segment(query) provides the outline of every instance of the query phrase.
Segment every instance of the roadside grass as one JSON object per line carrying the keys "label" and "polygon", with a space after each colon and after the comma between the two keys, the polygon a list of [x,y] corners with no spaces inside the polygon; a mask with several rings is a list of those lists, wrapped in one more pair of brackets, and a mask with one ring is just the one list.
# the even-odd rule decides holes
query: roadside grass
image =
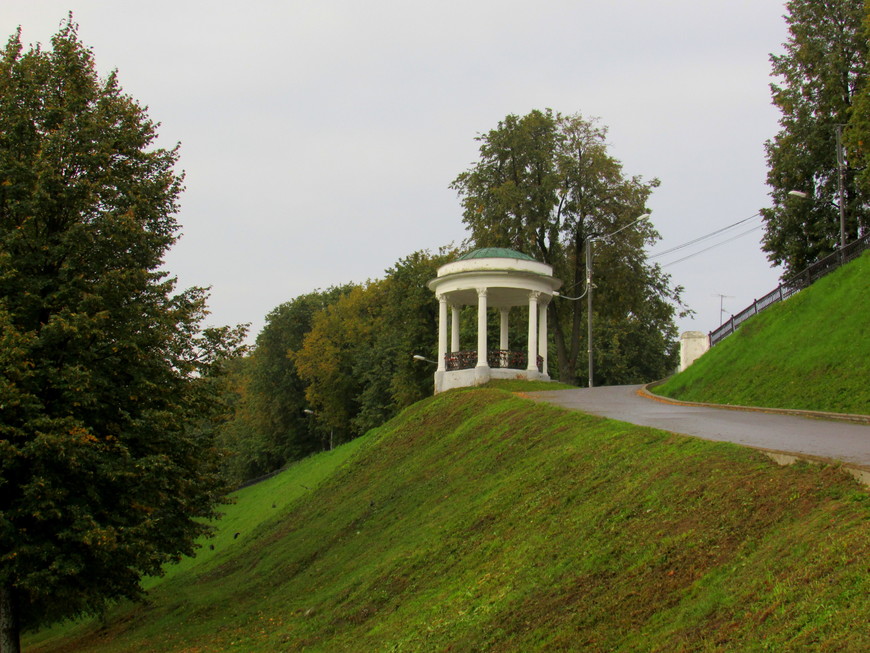
{"label": "roadside grass", "polygon": [[682,400],[782,408],[804,409],[870,415],[870,259],[870,251],[863,256],[825,277],[786,301],[771,307],[746,322],[733,334],[714,347],[683,372],[654,388],[655,393]]}
{"label": "roadside grass", "polygon": [[[804,464],[781,468],[759,452],[607,420],[529,401],[499,389],[453,390],[417,404],[358,441],[349,455],[340,448],[269,480],[276,484],[242,490],[232,508],[248,519],[244,538],[230,539],[241,522],[218,524],[226,546],[155,583],[147,605],[121,605],[103,621],[77,625],[51,640],[28,639],[29,651],[469,651],[598,650],[641,651],[756,650],[870,650],[870,633],[858,625],[870,623],[870,496],[838,467]],[[271,508],[278,493],[285,501]]]}
{"label": "roadside grass", "polygon": [[529,380],[517,379],[496,379],[488,382],[485,387],[508,391],[509,392],[528,392],[554,390],[572,389],[576,389],[576,386],[556,381]]}

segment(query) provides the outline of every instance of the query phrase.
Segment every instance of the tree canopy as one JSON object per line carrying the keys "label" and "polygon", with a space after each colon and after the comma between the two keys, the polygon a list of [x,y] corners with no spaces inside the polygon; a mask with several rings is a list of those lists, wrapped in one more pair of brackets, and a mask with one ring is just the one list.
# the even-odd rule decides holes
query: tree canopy
{"label": "tree canopy", "polygon": [[432,368],[413,360],[414,354],[432,357],[437,341],[437,302],[424,283],[436,275],[437,267],[446,261],[448,255],[416,252],[401,259],[379,280],[355,287],[316,315],[300,349],[289,354],[306,386],[305,395],[325,441],[335,444],[354,438],[385,422],[402,408],[432,393]]}
{"label": "tree canopy", "polygon": [[[762,210],[765,223],[763,249],[774,264],[784,266],[784,277],[795,273],[838,248],[840,239],[840,184],[842,179],[845,241],[849,242],[867,231],[870,220],[870,184],[862,183],[868,129],[866,92],[868,40],[863,22],[867,14],[864,0],[789,0],[785,18],[790,30],[784,53],[771,56],[773,81],[771,85],[773,102],[781,112],[779,133],[766,144],[772,207]],[[838,160],[838,131],[842,133],[843,149],[842,164]],[[806,198],[794,197],[789,191],[805,192]],[[856,112],[856,103],[865,107]]]}
{"label": "tree canopy", "polygon": [[323,291],[314,291],[297,297],[274,308],[266,317],[266,324],[257,337],[252,353],[237,363],[232,375],[235,385],[236,402],[234,418],[221,429],[220,442],[235,455],[226,463],[228,477],[234,481],[244,481],[270,473],[293,461],[323,449],[322,439],[312,426],[312,421],[304,411],[308,406],[305,396],[305,383],[300,377],[291,356],[300,349],[316,315],[350,291],[351,286],[339,286]]}
{"label": "tree canopy", "polygon": [[183,177],[174,171],[179,150],[156,147],[157,128],[142,106],[121,91],[115,72],[100,79],[91,51],[81,44],[71,16],[52,39],[50,49],[22,47],[19,30],[0,53],[0,518],[0,604],[3,614],[2,650],[17,650],[18,627],[30,627],[81,613],[99,611],[110,600],[139,597],[141,576],[160,573],[162,564],[191,553],[223,493],[212,430],[222,411],[217,390],[221,361],[236,353],[244,328],[202,329],[207,293],[198,287],[175,293],[175,282],[160,266],[179,229],[175,216]]}
{"label": "tree canopy", "polygon": [[235,405],[234,418],[221,427],[220,441],[233,454],[224,467],[230,480],[238,483],[266,475],[301,457],[346,442],[387,421],[401,409],[431,394],[433,385],[432,367],[413,358],[415,354],[433,358],[437,340],[437,301],[426,284],[453,253],[418,251],[402,258],[385,271],[385,277],[363,284],[350,284],[304,294],[275,308],[269,314],[251,355],[234,365],[232,376]]}
{"label": "tree canopy", "polygon": [[[650,221],[641,221],[626,228],[647,211],[646,202],[659,180],[644,181],[640,176],[625,177],[621,163],[607,152],[606,128],[578,114],[566,116],[550,111],[533,111],[524,116],[508,115],[492,130],[476,139],[480,142],[480,159],[468,170],[458,175],[451,186],[462,197],[463,219],[470,233],[470,240],[476,247],[501,246],[521,251],[554,266],[555,275],[563,280],[563,295],[581,294],[586,288],[586,241],[595,238],[596,300],[593,319],[605,335],[596,347],[600,380],[605,383],[624,383],[662,377],[674,368],[676,351],[676,328],[672,320],[679,305],[681,288],[673,288],[658,266],[647,263],[643,248],[659,239]],[[574,383],[580,381],[579,355],[586,340],[584,304],[556,298],[550,304],[559,378]],[[602,240],[600,237],[621,230],[617,237]]]}

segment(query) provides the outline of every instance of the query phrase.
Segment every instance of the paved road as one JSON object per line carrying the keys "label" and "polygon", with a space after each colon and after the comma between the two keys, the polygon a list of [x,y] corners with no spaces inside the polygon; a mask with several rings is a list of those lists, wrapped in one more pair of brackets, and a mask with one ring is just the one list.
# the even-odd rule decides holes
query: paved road
{"label": "paved road", "polygon": [[524,393],[530,398],[605,417],[717,441],[727,441],[762,449],[841,461],[846,464],[870,470],[870,426],[834,421],[742,410],[674,405],[639,396],[637,392],[641,386],[613,386],[589,389],[578,389]]}

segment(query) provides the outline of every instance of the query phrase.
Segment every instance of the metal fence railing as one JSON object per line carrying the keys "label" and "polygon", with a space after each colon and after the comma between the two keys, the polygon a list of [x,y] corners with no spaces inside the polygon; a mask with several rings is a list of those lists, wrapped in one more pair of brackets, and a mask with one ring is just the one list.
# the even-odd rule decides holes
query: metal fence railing
{"label": "metal fence railing", "polygon": [[717,328],[709,333],[710,346],[713,346],[735,331],[740,324],[749,318],[772,305],[789,297],[846,263],[860,256],[864,250],[870,248],[870,233],[856,240],[782,282],[777,288],[736,314]]}

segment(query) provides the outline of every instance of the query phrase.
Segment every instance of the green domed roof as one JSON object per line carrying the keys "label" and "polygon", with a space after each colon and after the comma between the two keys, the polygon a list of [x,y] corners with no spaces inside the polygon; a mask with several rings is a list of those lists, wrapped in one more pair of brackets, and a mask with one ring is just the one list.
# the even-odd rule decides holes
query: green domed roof
{"label": "green domed roof", "polygon": [[534,258],[526,254],[506,248],[490,247],[488,248],[483,248],[471,251],[459,257],[457,260],[464,260],[484,258],[509,258],[513,259],[535,261]]}

